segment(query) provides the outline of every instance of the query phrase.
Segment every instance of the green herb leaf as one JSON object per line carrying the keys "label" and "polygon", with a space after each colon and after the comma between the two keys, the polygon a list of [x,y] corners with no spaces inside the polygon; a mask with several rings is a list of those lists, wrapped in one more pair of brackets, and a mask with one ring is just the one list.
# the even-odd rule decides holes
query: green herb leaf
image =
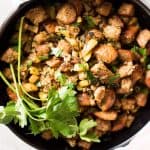
{"label": "green herb leaf", "polygon": [[139,48],[138,46],[134,46],[131,50],[133,52],[141,55],[143,58],[142,62],[145,64],[146,64],[147,60],[147,49],[145,48]]}
{"label": "green herb leaf", "polygon": [[59,81],[61,85],[65,85],[67,81],[67,77],[59,71],[56,71],[55,74],[56,81],[57,79]]}
{"label": "green herb leaf", "polygon": [[92,133],[88,133],[88,134],[84,136],[80,136],[81,139],[88,142],[94,142],[99,143],[100,141],[100,139],[95,135],[97,134]]}
{"label": "green herb leaf", "polygon": [[100,142],[100,141],[97,136],[93,133],[87,132],[98,124],[95,122],[95,121],[87,119],[83,119],[83,121],[82,119],[79,125],[79,135],[81,139],[86,141],[89,142]]}
{"label": "green herb leaf", "polygon": [[111,76],[108,78],[108,84],[110,84],[110,85],[115,83],[116,80],[120,78],[120,74],[116,74]]}
{"label": "green herb leaf", "polygon": [[92,84],[96,84],[98,81],[98,79],[94,77],[94,76],[91,71],[87,71],[86,74],[87,72],[87,77],[89,81],[91,81]]}
{"label": "green herb leaf", "polygon": [[84,18],[86,23],[85,24],[85,28],[90,29],[95,27],[96,25],[92,16],[85,16]]}
{"label": "green herb leaf", "polygon": [[80,136],[85,135],[87,134],[88,130],[96,126],[97,124],[95,121],[86,119],[84,119],[80,122],[79,126]]}

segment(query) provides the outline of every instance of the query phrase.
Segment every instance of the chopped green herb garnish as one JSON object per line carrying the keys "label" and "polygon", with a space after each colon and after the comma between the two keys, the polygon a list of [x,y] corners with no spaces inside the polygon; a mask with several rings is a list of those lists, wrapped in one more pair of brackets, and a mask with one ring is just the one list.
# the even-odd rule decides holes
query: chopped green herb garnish
{"label": "chopped green herb garnish", "polygon": [[85,16],[84,19],[85,19],[85,23],[84,27],[87,29],[90,29],[95,27],[96,25],[92,16]]}
{"label": "chopped green herb garnish", "polygon": [[87,71],[86,74],[87,72],[87,77],[89,81],[91,81],[92,84],[96,84],[98,81],[98,79],[94,77],[94,76],[91,71]]}
{"label": "chopped green herb garnish", "polygon": [[138,54],[142,56],[144,58],[140,61],[142,61],[142,63],[146,64],[147,60],[147,49],[145,48],[139,48],[138,46],[134,46],[131,50],[133,52]]}
{"label": "chopped green herb garnish", "polygon": [[114,84],[116,80],[120,78],[120,75],[118,74],[117,74],[110,76],[108,79],[108,84],[112,85],[113,84]]}

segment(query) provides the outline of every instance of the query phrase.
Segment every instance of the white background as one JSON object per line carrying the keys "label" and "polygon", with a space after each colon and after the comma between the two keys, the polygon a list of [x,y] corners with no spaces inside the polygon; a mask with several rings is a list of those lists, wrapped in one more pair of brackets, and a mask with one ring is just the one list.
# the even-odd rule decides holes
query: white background
{"label": "white background", "polygon": [[[35,149],[26,144],[13,134],[6,126],[2,125],[0,125],[0,150],[35,150]],[[119,148],[118,150],[149,150],[150,148],[150,122],[143,130],[138,133],[132,142],[128,146],[123,148]],[[24,0],[0,0],[0,26],[4,21],[14,9],[20,1],[26,1]],[[149,6],[150,6],[150,0],[141,0],[145,3]]]}

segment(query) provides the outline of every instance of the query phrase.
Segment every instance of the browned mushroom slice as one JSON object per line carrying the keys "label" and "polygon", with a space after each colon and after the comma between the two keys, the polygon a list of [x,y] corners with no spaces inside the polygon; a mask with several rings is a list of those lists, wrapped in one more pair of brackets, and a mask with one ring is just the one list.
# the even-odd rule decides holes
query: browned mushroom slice
{"label": "browned mushroom slice", "polygon": [[117,112],[113,111],[106,111],[108,112],[98,111],[100,112],[95,112],[94,115],[99,118],[104,120],[113,121],[111,120],[116,120],[118,115]]}
{"label": "browned mushroom slice", "polygon": [[103,99],[101,103],[97,103],[97,104],[100,108],[102,111],[106,111],[110,109],[114,104],[116,99],[116,96],[114,91],[109,89],[106,89],[104,98]]}
{"label": "browned mushroom slice", "polygon": [[121,130],[126,126],[127,119],[127,115],[123,115],[121,116],[114,122],[112,126],[112,130],[110,131],[115,132]]}
{"label": "browned mushroom slice", "polygon": [[130,50],[120,49],[118,51],[119,56],[122,61],[128,61],[126,62],[130,61],[133,61],[133,55],[131,51]]}
{"label": "browned mushroom slice", "polygon": [[144,72],[142,67],[140,65],[136,65],[131,77],[133,84],[135,84],[135,83],[143,78],[143,72]]}
{"label": "browned mushroom slice", "polygon": [[150,30],[146,29],[145,29],[141,31],[140,32],[137,37],[137,41],[138,45],[142,48],[145,48],[146,45],[150,39]]}
{"label": "browned mushroom slice", "polygon": [[146,105],[148,97],[148,94],[145,92],[146,93],[142,92],[136,95],[135,96],[136,101],[138,106],[143,107]]}
{"label": "browned mushroom slice", "polygon": [[105,93],[105,87],[103,86],[101,86],[97,88],[94,93],[94,98],[97,103],[101,104],[103,97],[104,99]]}
{"label": "browned mushroom slice", "polygon": [[78,99],[80,106],[91,106],[95,105],[94,99],[93,101],[90,96],[86,93],[83,93],[78,95]]}
{"label": "browned mushroom slice", "polygon": [[33,24],[37,25],[42,22],[48,18],[48,15],[47,15],[45,10],[41,7],[36,7],[34,8],[33,8],[28,11],[27,12],[25,15],[27,19],[29,19]]}
{"label": "browned mushroom slice", "polygon": [[110,13],[112,9],[112,3],[109,2],[105,2],[96,9],[97,13],[99,13],[101,15],[106,17],[109,16]]}
{"label": "browned mushroom slice", "polygon": [[92,4],[94,5],[92,6],[96,6],[96,7],[102,4],[104,0],[93,0]]}
{"label": "browned mushroom slice", "polygon": [[97,124],[96,129],[104,132],[107,132],[111,130],[111,122],[109,121],[98,119],[96,119]]}
{"label": "browned mushroom slice", "polygon": [[132,43],[135,39],[136,35],[139,30],[139,25],[131,25],[133,26],[128,26],[128,27],[124,33],[121,38],[122,43],[127,44],[128,44]]}
{"label": "browned mushroom slice", "polygon": [[123,99],[121,100],[122,108],[123,110],[130,111],[134,111],[134,110],[136,107],[136,103],[135,99]]}
{"label": "browned mushroom slice", "polygon": [[6,50],[3,55],[2,54],[1,60],[7,63],[12,63],[16,61],[18,57],[18,53],[14,50],[11,48],[10,48]]}
{"label": "browned mushroom slice", "polygon": [[77,15],[76,10],[73,5],[67,3],[63,5],[59,10],[57,14],[56,19],[60,22],[64,24],[70,24],[74,22],[75,22]]}
{"label": "browned mushroom slice", "polygon": [[131,17],[129,16],[134,16],[135,10],[134,5],[129,3],[123,3],[120,7],[118,11],[119,16],[120,15],[127,16]]}
{"label": "browned mushroom slice", "polygon": [[147,71],[146,72],[145,79],[145,83],[148,88],[150,88],[150,70],[149,70]]}
{"label": "browned mushroom slice", "polygon": [[77,16],[80,16],[83,10],[82,0],[81,2],[81,0],[70,0],[69,2],[74,6],[76,10]]}
{"label": "browned mushroom slice", "polygon": [[95,51],[95,55],[97,59],[97,60],[101,60],[106,63],[111,63],[112,62],[117,58],[118,54],[117,52],[112,45],[108,45],[104,44],[99,46],[98,46]]}

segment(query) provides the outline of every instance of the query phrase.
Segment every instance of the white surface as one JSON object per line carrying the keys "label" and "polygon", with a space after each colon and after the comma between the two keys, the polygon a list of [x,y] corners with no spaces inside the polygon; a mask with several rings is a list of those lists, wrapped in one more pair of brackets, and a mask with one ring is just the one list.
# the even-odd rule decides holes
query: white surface
{"label": "white surface", "polygon": [[[2,125],[0,125],[0,150],[35,150],[35,149],[26,144],[13,134],[6,126]],[[150,123],[148,123],[144,128],[144,129],[139,132],[134,139],[127,147],[116,149],[117,150],[149,150],[150,148]],[[16,6],[19,0],[0,0],[0,25],[2,24],[7,16],[9,16],[9,15]],[[150,0],[142,0],[145,2],[150,6]]]}

